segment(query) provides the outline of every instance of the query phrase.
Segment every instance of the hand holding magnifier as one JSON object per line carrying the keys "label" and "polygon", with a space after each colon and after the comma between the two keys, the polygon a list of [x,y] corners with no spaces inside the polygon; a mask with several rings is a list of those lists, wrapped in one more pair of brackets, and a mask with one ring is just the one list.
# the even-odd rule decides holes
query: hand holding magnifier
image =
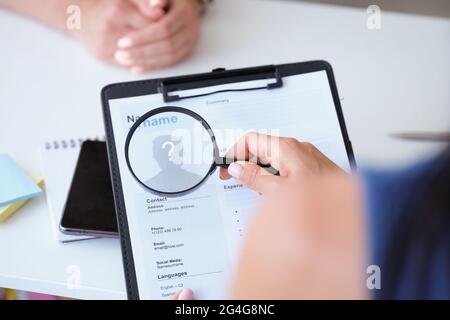
{"label": "hand holding magnifier", "polygon": [[[141,117],[134,123],[127,136],[125,146],[125,158],[130,171],[139,184],[149,191],[159,196],[176,197],[188,194],[199,188],[218,167],[227,167],[238,159],[230,159],[220,156],[215,136],[209,124],[198,114],[190,110],[179,107],[161,107],[148,112]],[[257,164],[276,175],[277,171],[268,164]]]}

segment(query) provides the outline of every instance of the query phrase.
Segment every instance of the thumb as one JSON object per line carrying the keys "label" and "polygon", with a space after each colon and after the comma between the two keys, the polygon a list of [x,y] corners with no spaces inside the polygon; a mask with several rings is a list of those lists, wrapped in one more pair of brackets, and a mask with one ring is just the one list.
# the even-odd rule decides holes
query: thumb
{"label": "thumb", "polygon": [[264,194],[270,192],[276,188],[284,177],[276,176],[268,172],[256,164],[248,162],[239,161],[230,164],[228,168],[228,173],[234,178],[242,184],[247,187],[259,193]]}

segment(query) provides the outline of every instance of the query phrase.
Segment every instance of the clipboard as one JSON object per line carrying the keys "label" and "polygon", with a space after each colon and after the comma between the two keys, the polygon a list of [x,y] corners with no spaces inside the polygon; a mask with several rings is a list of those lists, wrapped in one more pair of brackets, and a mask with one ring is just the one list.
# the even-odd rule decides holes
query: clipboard
{"label": "clipboard", "polygon": [[[326,73],[345,149],[351,169],[355,170],[356,166],[352,146],[347,131],[336,85],[331,65],[325,61],[312,61],[307,62],[277,65],[272,65],[230,70],[222,68],[215,69],[210,72],[176,77],[163,78],[130,82],[113,84],[107,86],[102,90],[101,95],[108,153],[119,231],[126,284],[127,294],[129,299],[135,300],[140,298],[134,255],[132,245],[121,177],[121,170],[117,154],[124,151],[116,145],[112,118],[110,100],[160,94],[164,103],[170,104],[176,102],[227,93],[270,91],[274,92],[284,86],[284,79],[287,77],[323,71]],[[232,85],[238,83],[248,83],[252,85],[236,88]],[[197,89],[201,89],[200,94]]]}

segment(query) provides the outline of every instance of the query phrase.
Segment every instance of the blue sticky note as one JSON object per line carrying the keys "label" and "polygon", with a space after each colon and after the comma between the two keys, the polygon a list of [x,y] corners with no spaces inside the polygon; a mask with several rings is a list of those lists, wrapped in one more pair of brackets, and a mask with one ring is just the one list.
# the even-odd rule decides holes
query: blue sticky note
{"label": "blue sticky note", "polygon": [[17,164],[12,158],[5,154],[0,154],[0,206],[2,206],[24,200],[29,199],[41,194],[42,190],[37,185]]}

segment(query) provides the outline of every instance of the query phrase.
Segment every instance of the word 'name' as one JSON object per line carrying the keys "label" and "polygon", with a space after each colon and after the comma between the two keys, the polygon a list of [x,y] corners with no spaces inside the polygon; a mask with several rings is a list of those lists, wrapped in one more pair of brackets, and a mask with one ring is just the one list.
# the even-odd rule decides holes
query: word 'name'
{"label": "word 'name'", "polygon": [[[139,127],[146,127],[161,126],[166,125],[173,124],[177,123],[178,119],[177,116],[174,115],[172,116],[151,117],[143,121]],[[137,116],[129,116],[128,114],[127,118],[127,122],[133,124],[141,117]]]}

